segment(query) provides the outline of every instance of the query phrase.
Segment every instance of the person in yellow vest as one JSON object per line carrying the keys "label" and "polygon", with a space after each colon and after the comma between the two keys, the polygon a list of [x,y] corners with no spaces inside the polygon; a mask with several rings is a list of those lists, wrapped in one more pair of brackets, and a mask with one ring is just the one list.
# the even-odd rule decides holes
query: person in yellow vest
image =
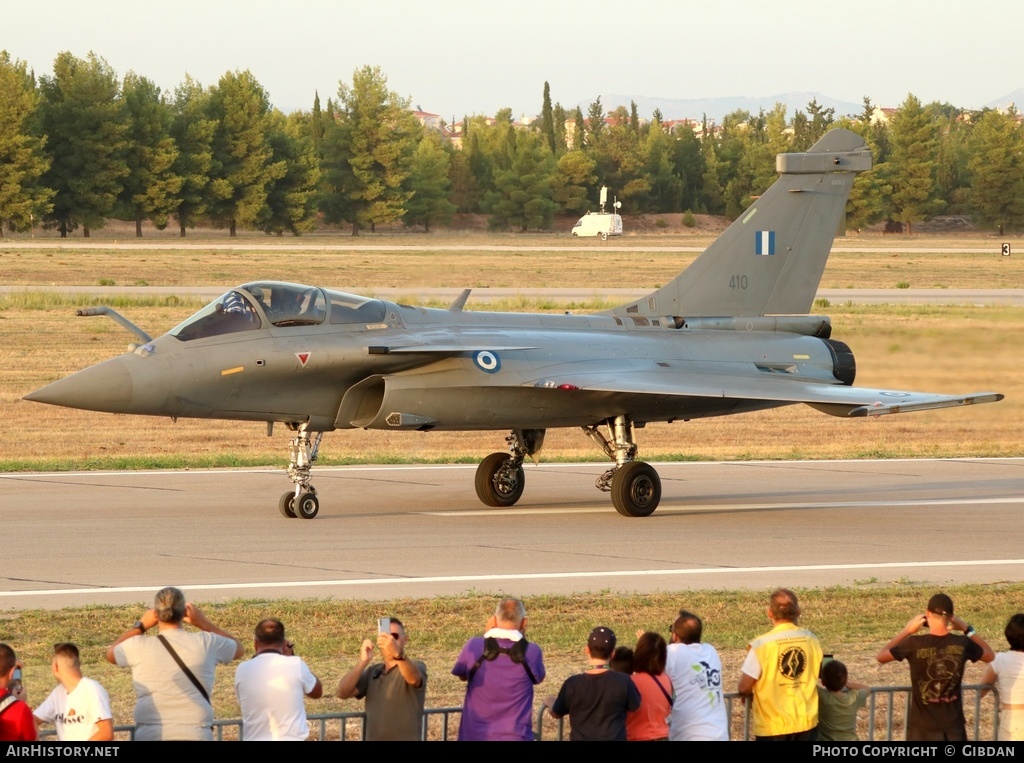
{"label": "person in yellow vest", "polygon": [[769,632],[751,641],[747,655],[742,667],[738,690],[741,695],[753,695],[752,715],[754,737],[759,741],[815,741],[817,737],[818,713],[817,681],[822,661],[822,652],[817,636],[798,625],[800,610],[796,595],[791,590],[780,588],[772,592],[767,613],[773,627]]}

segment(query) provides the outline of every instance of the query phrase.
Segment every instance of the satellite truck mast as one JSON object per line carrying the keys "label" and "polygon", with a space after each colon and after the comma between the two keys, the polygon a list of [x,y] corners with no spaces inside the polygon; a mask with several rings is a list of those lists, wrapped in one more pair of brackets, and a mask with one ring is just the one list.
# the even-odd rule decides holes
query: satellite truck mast
{"label": "satellite truck mast", "polygon": [[[603,215],[605,212],[605,207],[607,203],[607,193],[608,191],[607,186],[602,186],[600,192],[600,207],[599,212]],[[621,207],[621,202],[618,202],[616,197],[612,204],[613,209],[617,212]]]}

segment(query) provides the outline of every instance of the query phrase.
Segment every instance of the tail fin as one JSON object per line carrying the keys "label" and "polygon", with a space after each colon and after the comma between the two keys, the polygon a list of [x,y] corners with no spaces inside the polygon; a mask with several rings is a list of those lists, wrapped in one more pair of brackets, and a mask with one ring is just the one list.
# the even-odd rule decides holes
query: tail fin
{"label": "tail fin", "polygon": [[779,154],[775,166],[781,177],[684,271],[672,281],[641,300],[611,310],[614,315],[681,316],[702,316],[800,314],[810,311],[856,173],[871,169],[871,154],[862,138],[849,130],[836,129],[827,133],[805,153]]}

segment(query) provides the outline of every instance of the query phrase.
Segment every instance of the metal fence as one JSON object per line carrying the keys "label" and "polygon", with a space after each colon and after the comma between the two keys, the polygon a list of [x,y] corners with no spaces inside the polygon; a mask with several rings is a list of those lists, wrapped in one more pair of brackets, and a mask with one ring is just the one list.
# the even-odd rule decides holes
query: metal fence
{"label": "metal fence", "polygon": [[[863,741],[903,741],[905,737],[905,718],[910,699],[910,687],[904,686],[872,687],[864,715],[860,715],[859,732]],[[995,688],[983,685],[963,685],[962,690],[969,741],[995,741],[998,726],[999,704]],[[350,741],[363,739],[365,724],[365,711],[315,714],[308,716],[312,738],[319,741]],[[422,739],[434,741],[448,741],[456,738],[462,707],[426,708],[423,719]],[[751,740],[750,699],[730,692],[724,695],[732,740]],[[554,719],[542,705],[536,713],[535,734],[538,741],[561,741],[567,738],[565,719]],[[218,741],[238,740],[241,736],[242,722],[239,718],[214,721],[214,738]],[[115,739],[130,740],[134,737],[134,725],[115,726]],[[992,689],[992,698],[982,698],[983,689]],[[41,737],[52,736],[54,731],[42,732]]]}

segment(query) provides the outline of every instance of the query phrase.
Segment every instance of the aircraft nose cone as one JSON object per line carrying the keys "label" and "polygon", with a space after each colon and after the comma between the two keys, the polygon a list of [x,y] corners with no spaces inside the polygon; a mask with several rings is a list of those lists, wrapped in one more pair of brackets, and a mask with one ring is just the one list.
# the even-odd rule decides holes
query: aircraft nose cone
{"label": "aircraft nose cone", "polygon": [[109,412],[130,412],[133,395],[133,385],[132,376],[122,358],[118,357],[90,367],[48,385],[25,396],[26,400],[79,409]]}

